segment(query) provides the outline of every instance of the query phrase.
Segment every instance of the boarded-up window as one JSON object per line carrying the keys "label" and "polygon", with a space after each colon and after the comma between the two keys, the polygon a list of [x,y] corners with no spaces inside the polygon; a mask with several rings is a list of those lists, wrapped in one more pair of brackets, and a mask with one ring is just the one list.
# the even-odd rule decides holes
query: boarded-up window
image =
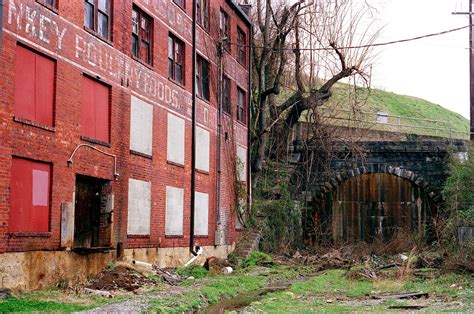
{"label": "boarded-up window", "polygon": [[197,126],[196,131],[196,169],[204,171],[209,172],[209,166],[210,144],[210,132]]}
{"label": "boarded-up window", "polygon": [[128,204],[128,226],[127,233],[135,235],[150,235],[150,221],[151,199],[151,183],[144,181],[132,179],[129,179]]}
{"label": "boarded-up window", "polygon": [[55,77],[55,62],[43,56],[21,46],[16,46],[16,53],[15,88],[14,100],[14,116],[40,123],[47,126],[53,126],[54,81]]}
{"label": "boarded-up window", "polygon": [[239,180],[240,181],[245,182],[247,177],[247,151],[244,147],[237,146],[237,150],[236,169]]}
{"label": "boarded-up window", "polygon": [[81,135],[86,137],[104,142],[109,142],[109,87],[99,82],[84,76],[83,77],[83,86],[81,110]]}
{"label": "boarded-up window", "polygon": [[208,236],[208,223],[209,201],[209,195],[205,193],[196,192],[195,197],[194,230],[194,235],[201,235]]}
{"label": "boarded-up window", "polygon": [[184,119],[178,117],[172,114],[168,113],[168,123],[167,146],[167,160],[175,163],[183,165],[184,164],[185,138],[185,123]]}
{"label": "boarded-up window", "polygon": [[131,110],[130,133],[130,149],[137,152],[152,156],[152,140],[153,118],[153,106],[133,96],[132,95],[131,102]]}
{"label": "boarded-up window", "polygon": [[50,187],[50,178],[51,166],[45,163],[37,162],[19,158],[12,158],[11,181],[11,207],[9,215],[9,232],[49,232]]}
{"label": "boarded-up window", "polygon": [[165,233],[167,235],[183,235],[183,203],[184,191],[183,189],[167,186],[166,189],[166,215],[165,222],[166,226]]}

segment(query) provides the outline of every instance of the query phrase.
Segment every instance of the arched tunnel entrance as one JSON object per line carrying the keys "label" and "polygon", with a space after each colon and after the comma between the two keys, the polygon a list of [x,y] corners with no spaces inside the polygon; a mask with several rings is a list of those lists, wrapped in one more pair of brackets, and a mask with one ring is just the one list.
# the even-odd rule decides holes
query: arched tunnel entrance
{"label": "arched tunnel entrance", "polygon": [[424,236],[428,235],[432,217],[436,212],[436,206],[422,187],[407,179],[390,173],[369,173],[349,178],[341,183],[334,189],[321,198],[315,212],[315,224],[325,239],[336,244],[348,243],[362,241],[368,242],[381,241],[390,241],[400,232],[414,235],[419,232]]}

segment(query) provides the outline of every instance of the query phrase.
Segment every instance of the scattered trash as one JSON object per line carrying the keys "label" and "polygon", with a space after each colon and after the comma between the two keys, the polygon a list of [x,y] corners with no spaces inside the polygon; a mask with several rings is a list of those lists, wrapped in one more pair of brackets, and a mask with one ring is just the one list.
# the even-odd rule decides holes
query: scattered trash
{"label": "scattered trash", "polygon": [[99,290],[92,289],[86,288],[84,288],[84,292],[91,294],[94,294],[110,298],[114,297],[113,296],[109,291]]}
{"label": "scattered trash", "polygon": [[207,258],[205,264],[204,262],[204,267],[208,270],[210,274],[219,274],[223,273],[224,268],[229,267],[229,265],[228,261],[212,256]]}
{"label": "scattered trash", "polygon": [[400,254],[400,258],[403,262],[404,261],[408,260],[408,256],[404,254]]}
{"label": "scattered trash", "polygon": [[132,263],[133,264],[146,267],[151,269],[153,268],[153,264],[148,263],[135,260],[133,260]]}
{"label": "scattered trash", "polygon": [[453,284],[449,287],[462,290],[463,288],[460,284],[454,283],[456,284]]}
{"label": "scattered trash", "polygon": [[224,267],[222,270],[222,273],[225,274],[229,274],[233,272],[233,268],[229,266],[226,266],[228,267]]}

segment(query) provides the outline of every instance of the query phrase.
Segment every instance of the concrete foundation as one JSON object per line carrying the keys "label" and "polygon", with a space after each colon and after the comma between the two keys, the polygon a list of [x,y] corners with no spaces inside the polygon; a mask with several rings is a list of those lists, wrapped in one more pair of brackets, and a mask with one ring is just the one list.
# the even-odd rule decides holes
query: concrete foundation
{"label": "concrete foundation", "polygon": [[[88,278],[97,274],[109,264],[116,260],[116,251],[105,253],[95,253],[83,255],[68,251],[31,251],[27,252],[0,254],[0,288],[8,288],[16,292],[22,292],[44,288],[55,284],[61,281],[65,281],[74,284],[84,281]],[[152,248],[124,249],[124,259],[128,261],[137,260],[157,264],[161,267],[176,267],[184,265],[191,257],[188,247],[177,247],[173,248]],[[216,246],[203,247],[203,253],[194,263],[203,264],[206,258],[210,256],[225,258],[234,249],[234,245]]]}

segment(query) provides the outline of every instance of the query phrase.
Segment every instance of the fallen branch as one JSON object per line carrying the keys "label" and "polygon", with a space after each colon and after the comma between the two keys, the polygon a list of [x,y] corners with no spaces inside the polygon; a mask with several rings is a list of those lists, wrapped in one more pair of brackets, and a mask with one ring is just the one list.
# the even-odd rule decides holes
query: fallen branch
{"label": "fallen branch", "polygon": [[153,267],[166,282],[172,285],[178,285],[181,281],[182,283],[182,278],[178,275],[177,274],[173,274],[155,265],[153,265]]}
{"label": "fallen branch", "polygon": [[428,293],[422,292],[410,292],[406,293],[389,294],[379,295],[373,295],[372,298],[375,299],[387,300],[388,299],[404,299],[415,298],[428,297],[429,295]]}

